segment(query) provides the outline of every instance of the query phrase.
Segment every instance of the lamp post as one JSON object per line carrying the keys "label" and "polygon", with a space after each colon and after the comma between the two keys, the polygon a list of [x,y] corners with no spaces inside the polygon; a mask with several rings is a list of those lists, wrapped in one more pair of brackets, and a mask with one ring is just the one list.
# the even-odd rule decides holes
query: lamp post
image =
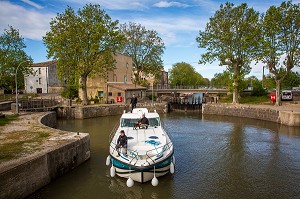
{"label": "lamp post", "polygon": [[155,76],[151,74],[150,76],[149,74],[149,80],[148,80],[151,86],[152,90],[152,107],[153,105],[153,96],[154,98],[153,93],[153,85],[155,80]]}
{"label": "lamp post", "polygon": [[16,113],[18,114],[19,113],[18,100],[18,90],[17,79],[17,75],[18,69],[22,63],[27,62],[27,60],[25,61],[20,62],[17,68],[16,69],[15,79],[16,91]]}

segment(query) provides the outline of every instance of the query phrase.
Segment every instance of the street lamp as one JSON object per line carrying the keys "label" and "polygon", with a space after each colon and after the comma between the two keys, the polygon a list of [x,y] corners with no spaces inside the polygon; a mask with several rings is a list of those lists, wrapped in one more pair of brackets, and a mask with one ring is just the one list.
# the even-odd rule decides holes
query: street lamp
{"label": "street lamp", "polygon": [[22,63],[27,62],[27,60],[25,61],[21,61],[23,62],[19,63],[18,67],[16,69],[15,79],[16,91],[16,113],[18,114],[19,113],[18,100],[18,90],[17,79],[17,75],[18,69]]}
{"label": "street lamp", "polygon": [[153,85],[155,80],[155,76],[151,74],[149,76],[149,80],[148,80],[151,86],[152,90],[152,107],[153,105]]}

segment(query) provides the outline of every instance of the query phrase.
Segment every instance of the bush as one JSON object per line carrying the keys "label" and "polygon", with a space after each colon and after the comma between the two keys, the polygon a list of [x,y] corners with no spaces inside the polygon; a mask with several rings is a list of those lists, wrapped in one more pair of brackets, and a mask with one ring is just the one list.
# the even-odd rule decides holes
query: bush
{"label": "bush", "polygon": [[73,99],[77,97],[78,97],[78,88],[76,87],[65,87],[61,94],[62,97],[69,99]]}
{"label": "bush", "polygon": [[151,94],[149,95],[148,96],[148,97],[151,101],[153,98],[153,101],[156,101],[157,97],[157,96]]}

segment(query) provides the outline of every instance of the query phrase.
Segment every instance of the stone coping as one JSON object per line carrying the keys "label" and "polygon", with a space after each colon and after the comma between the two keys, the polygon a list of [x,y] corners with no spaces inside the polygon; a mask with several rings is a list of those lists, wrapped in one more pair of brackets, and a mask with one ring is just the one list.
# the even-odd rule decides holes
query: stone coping
{"label": "stone coping", "polygon": [[[49,137],[41,142],[37,149],[27,153],[21,155],[15,159],[4,161],[0,163],[0,173],[6,172],[6,171],[11,169],[19,165],[44,155],[49,152],[57,149],[68,144],[77,140],[82,139],[90,135],[88,133],[76,132],[70,132],[57,129],[45,125],[40,121],[49,114],[53,114],[53,112],[40,112],[38,113],[21,113],[18,120],[16,120],[11,123],[0,128],[0,141],[11,133],[31,131],[38,131],[49,134]],[[13,114],[8,112],[4,112],[4,114]]]}

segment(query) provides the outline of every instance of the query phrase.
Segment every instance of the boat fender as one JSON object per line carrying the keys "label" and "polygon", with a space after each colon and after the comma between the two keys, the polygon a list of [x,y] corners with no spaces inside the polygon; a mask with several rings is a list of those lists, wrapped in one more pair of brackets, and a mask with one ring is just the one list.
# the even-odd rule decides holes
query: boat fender
{"label": "boat fender", "polygon": [[173,156],[172,161],[175,166],[175,156]]}
{"label": "boat fender", "polygon": [[126,183],[127,187],[132,187],[134,184],[134,182],[131,177],[129,177]]}
{"label": "boat fender", "polygon": [[170,172],[172,175],[175,171],[174,165],[173,162],[171,162],[170,167]]}
{"label": "boat fender", "polygon": [[109,166],[110,164],[110,160],[111,162],[110,157],[111,156],[107,156],[106,161],[106,166]]}
{"label": "boat fender", "polygon": [[154,176],[151,182],[152,186],[157,186],[159,182],[158,179]]}
{"label": "boat fender", "polygon": [[115,167],[112,165],[110,169],[110,176],[113,177],[115,176]]}

